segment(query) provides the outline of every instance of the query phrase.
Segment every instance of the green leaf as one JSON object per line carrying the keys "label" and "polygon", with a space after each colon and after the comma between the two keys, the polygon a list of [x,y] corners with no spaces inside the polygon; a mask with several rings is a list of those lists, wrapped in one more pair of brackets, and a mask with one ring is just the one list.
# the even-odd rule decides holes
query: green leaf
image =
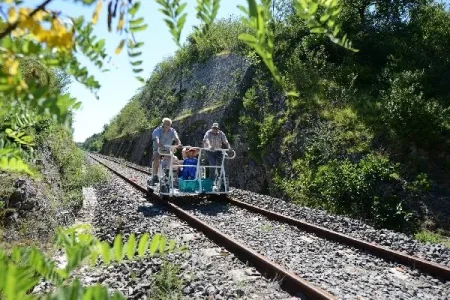
{"label": "green leaf", "polygon": [[131,52],[128,52],[128,56],[131,57],[136,57],[141,55],[143,53],[141,52],[133,52],[135,53]]}
{"label": "green leaf", "polygon": [[174,250],[176,245],[176,244],[175,240],[171,240],[169,243],[168,247],[168,251],[170,252]]}
{"label": "green leaf", "polygon": [[101,253],[103,261],[107,264],[111,261],[111,250],[108,243],[105,241],[101,243]]}
{"label": "green leaf", "polygon": [[30,175],[34,175],[34,174],[26,163],[21,159],[19,155],[11,157],[7,155],[2,155],[0,152],[0,170],[8,171],[13,172],[19,172],[26,173]]}
{"label": "green leaf", "polygon": [[186,21],[187,15],[186,13],[184,14],[178,19],[177,24],[178,29],[180,33],[183,28]]}
{"label": "green leaf", "polygon": [[140,23],[144,22],[144,18],[143,17],[139,17],[141,18],[130,20],[129,23],[132,27],[133,26],[139,25]]}
{"label": "green leaf", "polygon": [[130,27],[130,32],[132,32],[132,33],[141,31],[145,30],[148,26],[147,24],[143,24],[145,25],[134,27]]}
{"label": "green leaf", "polygon": [[158,233],[156,234],[155,234],[151,241],[149,249],[150,255],[154,255],[156,252],[158,248],[161,236],[162,235]]}
{"label": "green leaf", "polygon": [[325,33],[325,29],[321,27],[317,27],[313,28],[310,30],[312,34],[313,33]]}
{"label": "green leaf", "polygon": [[129,47],[130,49],[134,49],[142,47],[144,44],[144,42],[139,42],[135,43],[129,43]]}
{"label": "green leaf", "polygon": [[331,16],[332,15],[326,14],[322,15],[320,18],[320,22],[323,23],[328,20]]}
{"label": "green leaf", "polygon": [[141,4],[140,1],[135,1],[131,8],[128,11],[128,13],[132,16],[134,16],[137,12],[139,9]]}
{"label": "green leaf", "polygon": [[164,254],[165,253],[166,243],[166,238],[165,236],[161,236],[160,238],[159,245],[159,250],[160,254]]}
{"label": "green leaf", "polygon": [[140,238],[138,248],[138,256],[141,257],[144,255],[148,245],[149,235],[150,234],[146,233]]}
{"label": "green leaf", "polygon": [[243,33],[239,35],[238,38],[246,42],[251,43],[256,43],[258,42],[257,38],[251,35],[246,33]]}
{"label": "green leaf", "polygon": [[308,13],[311,15],[315,14],[317,11],[319,6],[317,0],[310,0],[309,2],[309,6]]}
{"label": "green leaf", "polygon": [[176,8],[175,13],[175,17],[179,16],[183,11],[187,5],[186,1],[185,3],[182,4]]}
{"label": "green leaf", "polygon": [[123,258],[124,252],[122,246],[122,236],[119,234],[115,237],[113,249],[114,250],[115,258],[116,261],[121,261]]}
{"label": "green leaf", "polygon": [[142,64],[143,62],[144,61],[141,60],[132,62],[131,63],[132,66],[137,66]]}
{"label": "green leaf", "polygon": [[125,246],[127,258],[130,260],[134,257],[134,255],[136,248],[136,242],[135,235],[133,232],[129,237],[127,241],[126,246]]}

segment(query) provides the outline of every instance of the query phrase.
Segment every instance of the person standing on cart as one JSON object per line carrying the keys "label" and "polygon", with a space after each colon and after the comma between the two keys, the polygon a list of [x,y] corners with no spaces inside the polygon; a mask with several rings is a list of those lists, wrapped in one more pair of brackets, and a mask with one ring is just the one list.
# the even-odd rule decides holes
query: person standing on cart
{"label": "person standing on cart", "polygon": [[158,152],[158,148],[164,149],[164,145],[172,145],[175,140],[178,146],[181,146],[181,142],[177,133],[175,129],[171,127],[172,123],[171,119],[165,117],[162,121],[162,125],[158,127],[154,130],[152,134],[153,146],[153,165],[152,163],[153,184],[159,182],[158,175],[157,175],[160,162],[161,158],[160,154]]}
{"label": "person standing on cart", "polygon": [[[214,151],[214,149],[221,149],[225,144],[225,149],[230,149],[230,145],[224,132],[219,129],[219,123],[213,123],[211,128],[206,132],[204,136],[203,143],[205,148],[209,148],[208,154],[209,166],[220,166],[222,161],[222,151]],[[214,180],[215,179],[215,175],[217,168],[210,168],[209,177]]]}

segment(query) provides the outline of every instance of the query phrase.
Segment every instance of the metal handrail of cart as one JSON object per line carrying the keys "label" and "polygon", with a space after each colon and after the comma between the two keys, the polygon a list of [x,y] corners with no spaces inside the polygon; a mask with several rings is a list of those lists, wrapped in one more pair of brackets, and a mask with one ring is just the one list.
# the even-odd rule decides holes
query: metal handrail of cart
{"label": "metal handrail of cart", "polygon": [[[212,149],[208,148],[185,146],[184,148],[187,150],[194,148],[199,151],[197,165],[174,164],[173,157],[177,148],[181,147],[177,145],[164,145],[162,149],[158,147],[158,153],[162,156],[169,156],[168,173],[169,188],[166,192],[161,192],[162,180],[165,174],[162,167],[162,163],[159,164],[158,174],[160,186],[160,194],[166,196],[176,196],[176,192],[174,186],[174,174],[173,167],[192,167],[196,168],[195,180],[199,183],[199,192],[195,193],[188,193],[191,194],[229,194],[229,183],[226,179],[225,160],[230,160],[235,158],[236,154],[235,150],[230,149],[216,148]],[[219,174],[216,180],[216,185],[213,184],[213,192],[203,192],[202,181],[203,173],[206,173],[206,168],[214,168],[214,172],[217,173],[217,169],[220,169]],[[221,164],[212,166],[202,164],[202,155],[209,151],[218,151],[222,152]],[[220,187],[223,183],[223,191],[220,191]],[[215,187],[216,191],[214,191]]]}

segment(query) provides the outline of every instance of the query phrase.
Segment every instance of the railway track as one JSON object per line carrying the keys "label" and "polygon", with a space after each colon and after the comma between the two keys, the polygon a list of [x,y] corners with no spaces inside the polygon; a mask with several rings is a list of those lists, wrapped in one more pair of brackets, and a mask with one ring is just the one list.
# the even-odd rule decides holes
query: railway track
{"label": "railway track", "polygon": [[[410,283],[418,285],[427,280],[423,278],[415,279],[418,270],[437,277],[442,286],[437,285],[433,280],[433,285],[443,289],[449,288],[448,281],[450,277],[450,269],[441,265],[376,245],[286,216],[228,197],[227,201],[233,206],[232,214],[242,216],[240,220],[251,220],[256,212],[264,222],[276,222],[276,226],[292,232],[291,240],[308,240],[308,235],[313,233],[315,238],[319,238],[322,245],[328,252],[332,253],[334,248],[341,249],[338,243],[344,243],[357,250],[352,252],[351,256],[356,256],[359,262],[382,258],[385,262],[379,262],[380,266],[384,263],[388,267],[393,267],[392,260],[402,264],[408,270],[402,272],[410,276]],[[283,278],[282,283],[283,287],[291,292],[301,292],[314,299],[330,299],[334,297],[323,290],[290,272],[286,271],[286,267],[298,274],[302,274],[302,270],[288,262],[284,262],[285,267],[279,265],[272,262],[274,260],[284,260],[282,256],[273,255],[264,247],[254,244],[251,248],[257,248],[257,252],[245,246],[229,236],[239,236],[239,240],[243,240],[249,245],[252,241],[252,227],[249,223],[229,224],[225,226],[221,222],[209,217],[218,204],[207,201],[203,203],[203,211],[198,211],[198,204],[191,205],[187,204],[184,210],[176,204],[170,201],[165,203],[180,217],[201,231],[206,232],[214,240],[222,244],[243,259],[248,261],[255,265],[261,273],[271,278]],[[308,255],[322,260],[326,266],[326,255],[322,257],[314,254],[316,250],[290,255],[288,250],[284,249],[284,255],[288,256],[291,261],[298,261]],[[97,158],[94,158],[140,190],[145,191],[145,185],[141,185],[134,180],[124,176]],[[325,286],[335,294],[339,294],[336,288],[329,288],[324,279],[314,281],[316,285]],[[308,248],[308,242],[289,246],[293,247]],[[228,234],[228,236],[208,225],[212,223]],[[137,171],[148,174],[144,169],[133,167]],[[372,268],[374,272],[383,272],[382,268]],[[301,229],[304,233],[298,234],[293,228]],[[112,162],[117,163],[114,159],[102,157]],[[198,216],[197,220],[192,220],[194,213]],[[272,261],[260,254],[271,256]],[[341,253],[338,251],[332,255],[346,255]],[[243,228],[242,232],[232,228]],[[303,274],[304,277],[314,277],[307,274]],[[387,295],[379,294],[378,296],[382,298]],[[448,295],[441,295],[444,300]],[[154,195],[153,200],[159,200]],[[332,273],[327,275],[332,278]],[[329,279],[338,282],[339,280]]]}

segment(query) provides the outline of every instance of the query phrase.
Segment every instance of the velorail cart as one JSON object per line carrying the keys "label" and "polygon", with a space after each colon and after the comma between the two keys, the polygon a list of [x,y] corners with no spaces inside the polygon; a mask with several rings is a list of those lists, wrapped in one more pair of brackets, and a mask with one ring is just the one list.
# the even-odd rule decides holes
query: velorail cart
{"label": "velorail cart", "polygon": [[[179,146],[165,145],[164,148],[157,148],[161,158],[158,171],[158,182],[153,182],[153,174],[151,174],[147,182],[147,189],[148,193],[154,193],[164,198],[170,197],[204,195],[204,194],[225,195],[229,193],[229,182],[225,168],[225,160],[235,159],[236,153],[234,150],[226,149],[217,149],[211,150],[207,148],[192,147],[186,146],[186,150],[194,149],[198,150],[197,165],[184,164],[175,162],[174,155]],[[216,166],[209,165],[207,157],[209,151],[218,151],[222,152],[220,164]],[[178,173],[184,168],[195,168],[195,176],[192,178],[180,178],[175,170],[178,166]],[[209,178],[205,175],[207,169],[215,173],[214,179]]]}

